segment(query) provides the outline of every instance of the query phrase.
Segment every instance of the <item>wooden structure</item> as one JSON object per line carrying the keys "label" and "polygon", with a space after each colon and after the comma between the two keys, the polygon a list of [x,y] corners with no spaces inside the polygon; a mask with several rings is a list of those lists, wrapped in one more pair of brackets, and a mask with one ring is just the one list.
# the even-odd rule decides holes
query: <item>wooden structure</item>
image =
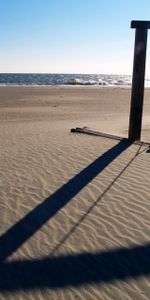
{"label": "wooden structure", "polygon": [[[128,139],[136,144],[141,145],[145,145],[150,146],[150,143],[140,141],[141,135],[142,120],[143,104],[144,90],[145,68],[146,57],[147,37],[147,32],[150,27],[150,21],[131,21],[131,28],[136,28],[135,40],[134,53],[133,72],[132,83],[131,104],[130,113],[129,128]],[[116,136],[103,133],[92,130],[86,127],[80,128],[71,128],[71,132],[81,133],[99,136],[107,138],[110,138],[118,140],[124,139]]]}
{"label": "wooden structure", "polygon": [[140,140],[141,136],[142,119],[143,105],[144,90],[145,68],[146,55],[147,39],[147,32],[149,28],[150,30],[150,21],[132,21],[131,24],[131,28],[135,28],[136,30],[135,37],[134,58],[133,69],[132,86],[131,103],[130,114],[129,127],[129,131],[128,138],[134,141],[136,140]]}
{"label": "wooden structure", "polygon": [[[89,135],[98,136],[104,138],[112,139],[114,140],[123,141],[123,140],[127,142],[128,141],[132,143],[133,142],[132,141],[126,138],[117,136],[115,135],[109,135],[111,134],[104,133],[90,129],[90,128],[85,127],[81,128],[77,127],[76,128],[72,128],[70,131],[73,133],[85,134]],[[150,143],[137,140],[135,141],[133,141],[134,144],[137,145],[149,147],[150,145]]]}

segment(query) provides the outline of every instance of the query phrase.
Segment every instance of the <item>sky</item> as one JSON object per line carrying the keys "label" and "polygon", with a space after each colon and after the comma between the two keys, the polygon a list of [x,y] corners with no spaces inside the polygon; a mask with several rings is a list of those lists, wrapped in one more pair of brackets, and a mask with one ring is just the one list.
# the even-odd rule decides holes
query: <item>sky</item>
{"label": "sky", "polygon": [[[134,44],[135,34],[135,30],[130,28],[131,20],[150,20],[150,0],[144,0],[140,1],[134,0],[0,0],[0,73],[6,72],[25,73],[88,73],[111,74],[132,74]],[[148,45],[146,74],[150,74],[148,66],[150,61],[150,40],[148,37]]]}

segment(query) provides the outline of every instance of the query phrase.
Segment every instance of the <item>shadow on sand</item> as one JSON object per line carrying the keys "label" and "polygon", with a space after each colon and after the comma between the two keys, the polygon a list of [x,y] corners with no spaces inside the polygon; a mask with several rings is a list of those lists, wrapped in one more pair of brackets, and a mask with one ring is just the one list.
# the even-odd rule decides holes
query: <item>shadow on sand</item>
{"label": "shadow on sand", "polygon": [[129,140],[124,139],[116,145],[94,161],[44,201],[30,212],[23,218],[15,224],[5,233],[0,238],[0,291],[12,291],[22,289],[29,289],[49,287],[54,289],[56,288],[70,286],[79,286],[88,283],[108,282],[117,279],[123,279],[129,277],[133,277],[150,274],[150,262],[149,258],[150,250],[150,244],[129,249],[125,249],[113,250],[102,253],[83,253],[74,255],[58,257],[52,256],[44,258],[40,260],[7,262],[6,259],[24,243],[51,218],[62,208],[106,167],[132,144]]}
{"label": "shadow on sand", "polygon": [[45,258],[40,260],[8,262],[0,263],[0,291],[4,292],[8,291],[12,292],[21,289],[26,290],[30,289],[47,288],[56,289],[58,288],[75,287],[92,283],[97,284],[113,282],[115,280],[123,280],[132,278],[136,278],[140,276],[150,276],[150,243],[142,246],[138,246],[128,249],[124,248],[111,250],[107,252],[95,253],[81,253],[73,255]]}
{"label": "shadow on sand", "polygon": [[131,145],[131,142],[125,139],[123,140],[103,154],[74,177],[36,207],[23,218],[15,224],[5,233],[0,237],[0,261],[3,261],[15,251],[25,242],[51,218],[70,201],[91,181],[106,167],[125,150]]}

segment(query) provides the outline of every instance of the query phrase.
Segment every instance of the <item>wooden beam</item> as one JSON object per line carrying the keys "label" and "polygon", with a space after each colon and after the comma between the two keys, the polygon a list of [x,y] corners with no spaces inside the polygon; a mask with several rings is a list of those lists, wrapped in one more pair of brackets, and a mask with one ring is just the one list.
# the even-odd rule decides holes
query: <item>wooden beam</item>
{"label": "wooden beam", "polygon": [[143,105],[144,90],[145,68],[146,55],[147,37],[147,31],[150,27],[150,21],[132,21],[131,24],[131,28],[136,28],[135,40],[134,55],[133,72],[132,83],[131,104],[130,112],[129,129],[129,133],[128,135],[129,139],[134,140],[140,140],[141,136],[142,119]]}
{"label": "wooden beam", "polygon": [[146,29],[150,29],[150,21],[137,21],[133,20],[132,22],[131,20],[131,28],[137,28]]}
{"label": "wooden beam", "polygon": [[[86,127],[81,128],[77,127],[76,128],[72,128],[70,131],[73,133],[85,134],[94,136],[98,136],[104,138],[116,140],[121,141],[121,140],[125,140],[129,142],[131,142],[131,140],[127,139],[128,138],[118,136],[105,133],[100,132]],[[150,144],[149,142],[139,141],[134,141],[133,144],[138,145],[144,146],[148,146],[149,148]]]}

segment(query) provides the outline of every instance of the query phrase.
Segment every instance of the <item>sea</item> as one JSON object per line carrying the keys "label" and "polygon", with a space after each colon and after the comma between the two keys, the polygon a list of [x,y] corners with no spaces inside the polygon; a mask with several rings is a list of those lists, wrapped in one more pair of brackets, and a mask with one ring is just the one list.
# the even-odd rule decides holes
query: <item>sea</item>
{"label": "sea", "polygon": [[[51,86],[62,85],[69,86],[67,85],[80,86],[120,86],[129,87],[131,86],[132,78],[130,75],[122,75],[100,74],[67,74],[37,73],[0,73],[0,86]],[[150,79],[146,79],[145,82],[145,87],[150,87]]]}

